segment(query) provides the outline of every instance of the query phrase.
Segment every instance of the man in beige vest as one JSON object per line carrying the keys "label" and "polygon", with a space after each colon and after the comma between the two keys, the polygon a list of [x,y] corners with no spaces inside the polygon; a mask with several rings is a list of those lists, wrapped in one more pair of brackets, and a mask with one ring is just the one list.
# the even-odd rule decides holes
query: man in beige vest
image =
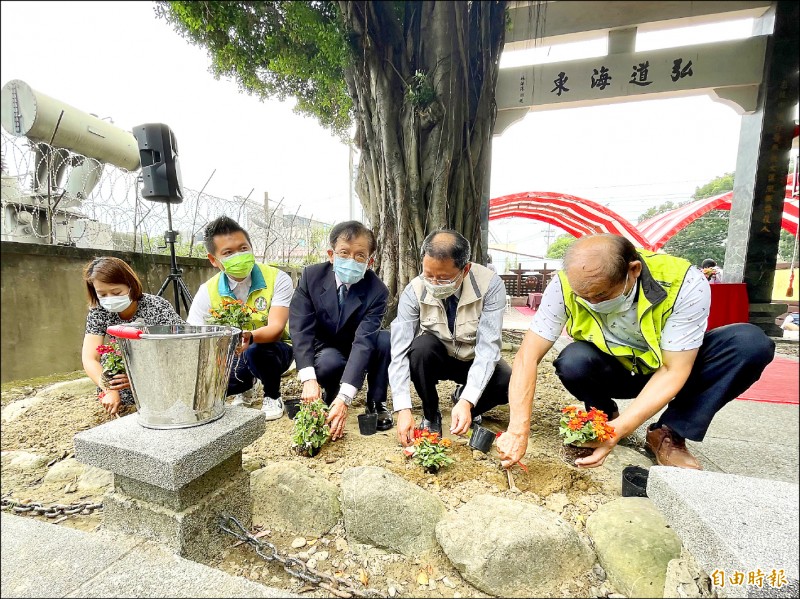
{"label": "man in beige vest", "polygon": [[422,243],[422,274],[408,284],[400,297],[397,316],[391,325],[391,360],[389,371],[393,408],[397,415],[398,439],[403,446],[413,444],[414,422],[409,382],[413,381],[416,390],[422,401],[423,417],[419,427],[442,433],[442,421],[436,384],[443,379],[465,385],[452,411],[450,433],[463,436],[469,429],[473,418],[498,405],[507,404],[511,368],[501,357],[501,330],[506,301],[505,287],[499,276],[484,266],[469,261],[470,244],[461,234],[453,230],[439,230],[428,235]]}

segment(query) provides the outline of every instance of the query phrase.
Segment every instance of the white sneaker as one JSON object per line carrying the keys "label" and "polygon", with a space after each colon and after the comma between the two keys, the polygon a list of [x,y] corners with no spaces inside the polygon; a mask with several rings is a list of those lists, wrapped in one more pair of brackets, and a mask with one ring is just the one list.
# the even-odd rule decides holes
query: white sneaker
{"label": "white sneaker", "polygon": [[278,419],[284,414],[284,406],[281,398],[274,399],[269,397],[264,397],[262,409],[266,416],[266,421]]}
{"label": "white sneaker", "polygon": [[247,403],[245,399],[243,394],[236,394],[233,399],[231,403],[232,406],[239,406],[246,405]]}

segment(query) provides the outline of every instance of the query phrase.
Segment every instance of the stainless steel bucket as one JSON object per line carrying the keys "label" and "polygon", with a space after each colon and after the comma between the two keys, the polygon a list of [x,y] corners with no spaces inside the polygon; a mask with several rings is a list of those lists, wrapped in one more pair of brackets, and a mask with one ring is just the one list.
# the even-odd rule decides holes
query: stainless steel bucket
{"label": "stainless steel bucket", "polygon": [[241,334],[241,329],[224,326],[199,326],[185,325],[151,326],[135,324],[108,328],[108,333],[117,337],[122,353],[138,413],[138,422],[144,427],[158,429],[182,428],[200,425],[220,418],[224,413],[224,403],[230,369]]}

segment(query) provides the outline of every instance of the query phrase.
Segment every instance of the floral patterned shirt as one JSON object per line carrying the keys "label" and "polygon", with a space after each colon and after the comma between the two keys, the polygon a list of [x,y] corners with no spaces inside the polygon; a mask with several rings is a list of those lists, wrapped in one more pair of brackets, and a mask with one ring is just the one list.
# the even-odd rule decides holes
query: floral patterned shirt
{"label": "floral patterned shirt", "polygon": [[[140,322],[146,325],[163,325],[184,324],[184,322],[167,300],[162,297],[144,293],[138,304],[137,309],[131,319],[122,319],[118,313],[108,311],[99,305],[90,309],[87,317],[85,334],[105,336],[107,327],[122,324],[128,324],[134,322]],[[130,389],[124,389],[119,392],[122,405],[131,405],[135,403]]]}
{"label": "floral patterned shirt", "polygon": [[85,333],[92,335],[106,335],[106,329],[110,326],[140,322],[146,325],[163,325],[184,324],[184,322],[176,312],[171,304],[165,298],[148,294],[144,294],[138,302],[137,310],[131,319],[123,320],[118,313],[111,312],[99,306],[90,308],[87,318]]}

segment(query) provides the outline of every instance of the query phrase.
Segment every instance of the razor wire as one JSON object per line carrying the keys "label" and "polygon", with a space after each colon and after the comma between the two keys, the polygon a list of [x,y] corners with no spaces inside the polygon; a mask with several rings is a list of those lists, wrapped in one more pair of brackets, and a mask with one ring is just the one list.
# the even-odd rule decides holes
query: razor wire
{"label": "razor wire", "polygon": [[[157,254],[169,254],[163,236],[168,227],[167,203],[144,200],[140,194],[140,173],[93,160],[65,149],[52,148],[48,144],[10,135],[2,130],[2,240]],[[323,258],[329,225],[301,215],[299,207],[290,207],[282,202],[259,203],[246,197],[221,198],[183,186],[183,202],[170,205],[173,229],[179,233],[176,251],[177,256],[204,257],[203,230],[207,223],[221,216],[231,217],[249,232],[258,260],[283,264],[315,262]]]}

